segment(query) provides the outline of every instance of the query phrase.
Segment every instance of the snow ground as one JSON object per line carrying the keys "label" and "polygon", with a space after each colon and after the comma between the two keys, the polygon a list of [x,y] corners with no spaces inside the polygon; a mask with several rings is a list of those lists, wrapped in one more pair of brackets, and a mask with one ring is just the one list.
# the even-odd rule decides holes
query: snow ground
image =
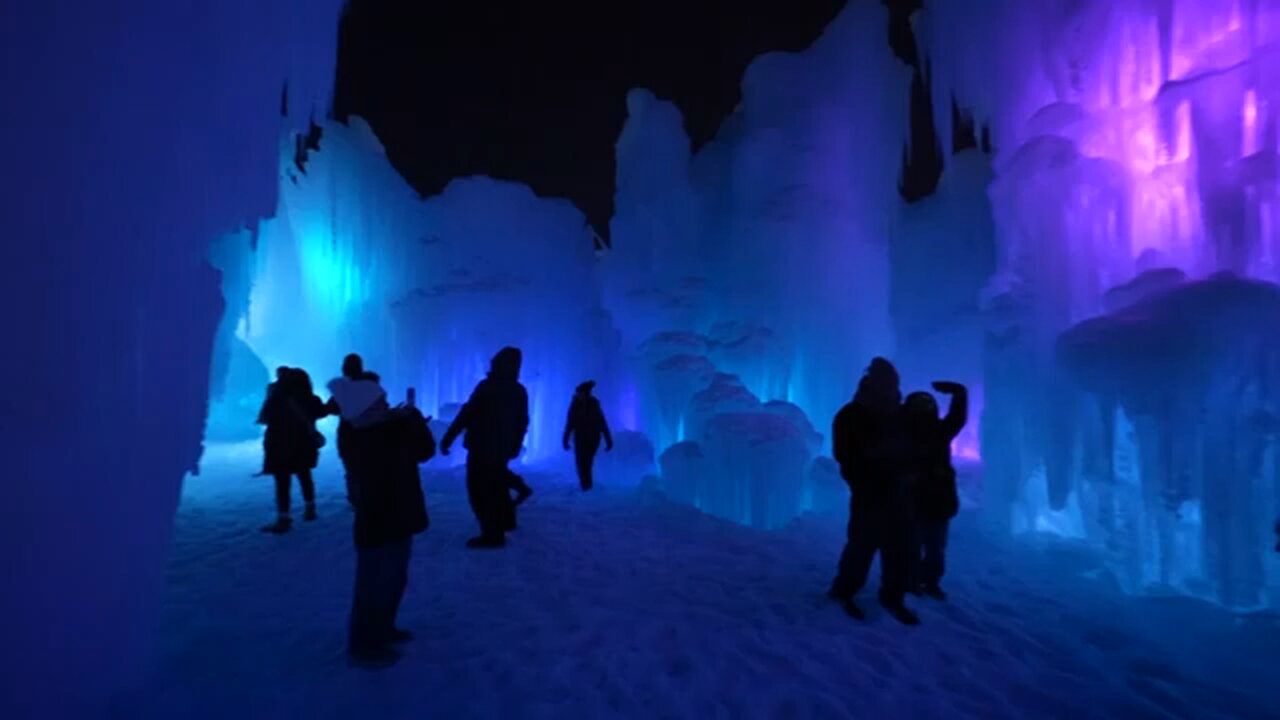
{"label": "snow ground", "polygon": [[905,629],[878,611],[871,591],[862,594],[872,618],[857,624],[823,598],[843,538],[843,518],[814,517],[772,534],[739,527],[648,495],[638,487],[603,486],[584,496],[562,467],[525,473],[537,493],[521,511],[521,528],[501,552],[467,552],[461,545],[474,529],[459,470],[427,464],[424,476],[432,525],[416,542],[401,624],[418,634],[399,665],[377,673],[350,668],[342,654],[354,559],[340,476],[327,448],[318,478],[321,518],[278,538],[257,530],[272,517],[270,479],[250,477],[260,460],[255,443],[210,448],[201,476],[187,479],[179,510],[161,630],[160,661],[148,693],[147,717],[164,718],[811,718],[1257,718],[1280,717],[1280,623],[1274,615],[1238,616],[1186,598],[1126,598],[1106,579],[1086,552],[1058,544],[1011,546],[991,544],[963,513],[954,529],[947,604],[912,599],[924,624]]}

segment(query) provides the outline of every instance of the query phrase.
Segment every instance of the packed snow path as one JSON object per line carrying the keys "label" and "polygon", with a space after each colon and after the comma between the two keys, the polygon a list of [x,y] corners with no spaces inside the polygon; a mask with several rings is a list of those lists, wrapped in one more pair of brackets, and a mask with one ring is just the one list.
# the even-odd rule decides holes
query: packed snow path
{"label": "packed snow path", "polygon": [[257,529],[272,518],[271,479],[249,477],[259,460],[250,445],[212,449],[201,476],[187,480],[178,516],[161,633],[161,662],[150,693],[148,716],[200,718],[854,718],[1266,718],[1280,709],[1280,683],[1276,683],[1280,625],[1272,616],[1241,617],[1186,599],[1131,599],[1119,594],[1085,554],[1061,547],[998,548],[980,537],[963,514],[953,535],[948,604],[912,599],[924,622],[917,629],[900,626],[875,608],[873,592],[861,595],[871,617],[860,625],[823,598],[842,539],[842,519],[814,517],[775,534],[748,530],[648,496],[638,488],[601,487],[584,496],[566,473],[527,473],[538,494],[521,511],[520,528],[502,552],[475,552],[462,547],[474,529],[459,470],[431,467],[424,473],[432,527],[415,542],[410,584],[399,623],[417,634],[399,665],[377,673],[348,667],[342,650],[354,568],[349,515],[328,449],[318,476],[321,518],[278,538]]}

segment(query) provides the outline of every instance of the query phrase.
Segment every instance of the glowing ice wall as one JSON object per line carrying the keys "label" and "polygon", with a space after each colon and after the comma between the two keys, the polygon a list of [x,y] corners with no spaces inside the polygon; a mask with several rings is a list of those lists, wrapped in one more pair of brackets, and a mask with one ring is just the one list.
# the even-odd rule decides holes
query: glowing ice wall
{"label": "glowing ice wall", "polygon": [[[607,407],[614,408],[625,390],[614,378],[620,375],[617,359],[618,334],[600,303],[592,238],[584,217],[568,201],[536,197],[526,186],[480,178],[456,179],[438,196],[422,200],[392,167],[379,141],[364,121],[353,116],[348,123],[327,122],[320,127],[319,139],[299,167],[294,135],[282,137],[278,155],[280,200],[274,217],[259,224],[255,237],[229,237],[219,259],[232,268],[249,267],[247,304],[235,322],[223,323],[233,348],[239,338],[269,367],[288,365],[308,369],[319,386],[338,373],[343,355],[358,351],[396,400],[412,385],[424,412],[446,419],[485,373],[490,357],[505,344],[518,346],[525,352],[523,379],[530,391],[532,422],[527,448],[531,457],[560,453],[559,434],[575,385],[594,378]],[[242,414],[228,420],[228,424],[253,422]]]}
{"label": "glowing ice wall", "polygon": [[280,201],[274,217],[261,223],[255,247],[249,249],[253,270],[249,305],[242,319],[242,337],[269,366],[288,365],[307,368],[319,385],[338,373],[343,355],[355,351],[365,355],[367,365],[397,383],[394,348],[391,343],[394,321],[389,303],[409,292],[420,280],[436,270],[431,263],[425,210],[419,197],[391,166],[380,143],[363,119],[353,117],[348,124],[329,121],[320,126],[319,147],[308,152],[302,168],[295,162],[297,143],[291,134],[280,139],[278,162]]}
{"label": "glowing ice wall", "polygon": [[945,378],[963,382],[970,388],[970,421],[952,448],[954,453],[968,461],[978,459],[978,433],[982,412],[984,324],[980,304],[981,294],[995,270],[995,227],[987,189],[994,175],[987,156],[973,148],[952,158],[933,195],[903,207],[893,231],[890,253],[891,277],[890,310],[896,337],[894,360],[902,376],[904,392],[927,390],[933,381]]}
{"label": "glowing ice wall", "polygon": [[599,381],[598,394],[609,411],[619,405],[618,333],[602,307],[594,273],[593,237],[582,214],[569,201],[536,197],[527,186],[480,177],[456,180],[425,204],[429,260],[415,268],[419,276],[412,289],[392,302],[396,377],[416,383],[423,407],[429,410],[465,401],[474,385],[483,377],[492,354],[507,344],[523,349],[522,379],[530,394],[531,425],[526,444],[527,458],[562,455],[561,433],[575,385],[590,378]]}
{"label": "glowing ice wall", "polygon": [[[1113,550],[1121,579],[1136,589],[1159,581],[1134,568],[1150,567],[1159,552],[1167,565],[1221,547],[1208,519],[1189,521],[1198,529],[1193,548],[1170,560],[1169,545],[1140,544],[1116,536],[1085,502],[1091,483],[1112,481],[1091,475],[1084,452],[1095,398],[1083,392],[1078,374],[1066,376],[1053,350],[1059,334],[1081,321],[1148,296],[1170,271],[1200,279],[1221,269],[1262,279],[1276,280],[1277,116],[1280,100],[1280,3],[1275,0],[1066,0],[968,2],[937,0],[917,20],[917,33],[930,64],[936,121],[949,145],[952,96],[989,126],[997,154],[990,194],[997,232],[997,276],[988,288],[984,438],[986,508],[993,523],[1012,528],[1070,528]],[[1258,580],[1227,582],[1220,566],[1203,572],[1207,595],[1237,605],[1260,601]],[[1152,434],[1123,435],[1129,457],[1140,458],[1142,484],[1162,482],[1150,466]],[[1246,481],[1222,475],[1205,468],[1206,487]],[[1139,426],[1155,411],[1126,405],[1122,411]],[[1180,402],[1191,402],[1196,391],[1175,385],[1164,390]],[[1226,523],[1257,524],[1257,517],[1232,516]],[[1151,495],[1133,494],[1128,501],[1138,504]],[[1207,374],[1222,371],[1206,363],[1199,370]]]}
{"label": "glowing ice wall", "polygon": [[[809,466],[837,408],[851,397],[859,373],[872,355],[893,350],[889,308],[889,234],[899,206],[896,184],[907,123],[909,73],[884,42],[887,17],[880,2],[854,0],[809,49],[799,53],[772,53],[753,61],[743,80],[743,101],[713,141],[691,158],[677,109],[640,90],[628,98],[630,117],[618,144],[618,213],[612,226],[614,247],[606,261],[607,302],[624,331],[634,364],[642,421],[663,458],[664,490],[713,513],[763,527],[780,525],[812,505]],[[722,408],[716,404],[719,390],[729,393]]]}
{"label": "glowing ice wall", "polygon": [[0,597],[0,717],[136,717],[135,691],[146,667],[181,478],[198,461],[207,400],[214,333],[223,308],[218,275],[206,261],[210,242],[272,213],[276,203],[276,143],[281,127],[281,92],[288,85],[291,127],[327,106],[333,74],[339,4],[336,0],[233,2],[201,4],[130,0],[109,3],[17,0],[0,9],[0,67],[6,68],[0,139],[6,191],[0,199],[0,308],[8,337],[0,366],[9,380],[0,414],[6,499],[0,525],[0,558],[6,590]]}

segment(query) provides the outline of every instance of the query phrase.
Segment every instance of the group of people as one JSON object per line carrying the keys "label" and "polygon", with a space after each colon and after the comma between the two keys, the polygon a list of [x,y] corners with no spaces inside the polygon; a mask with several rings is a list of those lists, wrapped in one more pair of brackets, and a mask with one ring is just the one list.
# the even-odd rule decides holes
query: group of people
{"label": "group of people", "polygon": [[941,587],[949,526],[960,506],[950,445],[967,422],[967,388],[955,382],[934,382],[933,389],[950,397],[948,411],[940,418],[938,403],[929,392],[913,392],[903,401],[898,371],[886,358],[874,358],[860,381],[854,398],[835,415],[832,434],[833,453],[851,493],[847,540],[829,593],[853,618],[864,619],[864,612],[853,600],[866,581],[873,557],[879,553],[881,572],[879,602],[894,618],[907,625],[918,625],[919,617],[904,603],[907,593],[943,600],[946,596]]}
{"label": "group of people", "polygon": [[[437,451],[427,419],[414,406],[411,393],[406,403],[392,408],[377,374],[367,371],[359,355],[346,356],[340,377],[327,384],[331,397],[326,403],[316,395],[306,371],[282,366],[269,388],[257,421],[266,425],[263,473],[275,478],[277,520],[262,530],[280,535],[291,530],[290,499],[292,477],[298,477],[306,505],[305,520],[317,518],[313,477],[324,438],[314,423],[327,415],[338,415],[337,447],[346,475],[348,500],[354,512],[354,537],[357,554],[355,590],[348,635],[348,653],[356,664],[379,668],[398,660],[397,645],[413,638],[409,632],[396,626],[395,619],[406,587],[412,538],[429,525],[418,467]],[[508,346],[493,356],[487,376],[476,387],[440,441],[439,450],[447,456],[455,440],[464,435],[468,498],[481,532],[466,542],[469,548],[503,548],[507,533],[517,528],[515,509],[534,492],[508,465],[522,451],[529,422],[528,393],[519,380],[522,359],[521,350]],[[582,490],[593,488],[592,466],[602,441],[608,450],[614,445],[601,405],[592,394],[594,381],[579,385],[570,404],[563,439],[565,449],[573,449]]]}
{"label": "group of people", "polygon": [[[277,519],[263,531],[280,534],[291,530],[290,497],[292,477],[299,478],[308,521],[317,518],[313,472],[325,440],[314,424],[327,415],[338,415],[337,450],[346,471],[348,499],[354,511],[354,539],[357,552],[355,589],[348,636],[348,652],[356,663],[379,668],[398,660],[397,645],[413,637],[394,622],[406,587],[412,538],[430,525],[418,468],[438,450],[426,418],[414,406],[412,392],[406,402],[393,408],[377,374],[367,371],[359,355],[346,356],[341,376],[328,383],[329,401],[320,400],[304,370],[281,367],[257,418],[265,427],[263,472],[275,479]],[[879,601],[898,621],[915,625],[919,618],[904,604],[907,592],[945,599],[941,586],[949,521],[960,509],[949,445],[967,422],[967,393],[964,385],[937,381],[933,389],[952,398],[943,418],[931,393],[915,392],[902,399],[898,373],[889,360],[874,358],[860,382],[854,398],[835,416],[832,435],[833,452],[851,492],[848,537],[830,593],[852,617],[865,617],[853,598],[865,582],[873,557],[879,552],[882,574]],[[528,393],[520,382],[521,350],[507,346],[492,358],[487,376],[479,382],[442,437],[438,449],[447,456],[459,437],[465,438],[467,495],[481,532],[466,542],[468,548],[488,549],[504,547],[507,533],[517,529],[516,507],[534,492],[508,465],[522,452],[530,419]],[[570,404],[563,435],[564,448],[574,450],[580,488],[593,488],[592,465],[601,445],[612,450],[613,439],[599,400],[593,396],[594,381],[579,384]]]}

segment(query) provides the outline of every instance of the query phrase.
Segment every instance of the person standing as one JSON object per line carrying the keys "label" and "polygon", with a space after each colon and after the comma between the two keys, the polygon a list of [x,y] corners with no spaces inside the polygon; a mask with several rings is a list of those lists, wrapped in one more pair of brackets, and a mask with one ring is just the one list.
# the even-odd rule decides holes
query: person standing
{"label": "person standing", "polygon": [[575,456],[576,469],[581,489],[585,491],[591,490],[593,486],[593,465],[595,456],[603,439],[607,452],[612,450],[613,440],[599,400],[591,394],[596,382],[587,380],[578,386],[570,404],[563,436],[563,445],[566,451],[570,449],[571,441]]}
{"label": "person standing", "polygon": [[920,619],[904,604],[910,572],[909,550],[911,527],[909,504],[904,482],[905,439],[902,426],[900,380],[896,368],[886,359],[878,357],[873,359],[860,382],[854,398],[839,411],[834,419],[832,437],[834,455],[851,493],[847,541],[840,557],[837,574],[828,593],[855,619],[866,617],[853,598],[865,583],[873,557],[879,552],[881,564],[880,604],[896,619],[907,625],[917,625]]}
{"label": "person standing", "polygon": [[480,534],[467,541],[468,548],[497,548],[505,546],[505,533],[514,526],[514,505],[508,490],[510,475],[507,464],[520,453],[529,424],[528,392],[518,379],[523,358],[520,349],[506,346],[492,358],[489,373],[476,387],[451,424],[440,443],[441,454],[447,455],[458,436],[465,433],[464,445],[467,451],[466,469],[468,497],[480,528]]}
{"label": "person standing", "polygon": [[277,381],[268,388],[267,396],[259,413],[258,422],[265,425],[263,471],[274,478],[277,520],[261,529],[265,532],[282,535],[292,529],[291,500],[292,477],[297,476],[305,506],[304,519],[309,521],[317,519],[313,470],[318,466],[319,450],[324,444],[324,437],[316,429],[315,422],[329,413],[324,404],[313,392],[311,380],[304,370],[282,367],[277,370]]}
{"label": "person standing", "polygon": [[915,594],[922,593],[938,600],[945,600],[946,596],[940,585],[945,569],[945,554],[950,521],[960,510],[955,468],[952,461],[951,444],[967,423],[968,394],[964,384],[940,381],[933,384],[933,389],[951,397],[946,415],[940,418],[937,402],[931,394],[924,392],[911,393],[906,399],[904,413],[909,441],[908,473],[912,480],[914,531],[910,557],[913,568],[910,589]]}

